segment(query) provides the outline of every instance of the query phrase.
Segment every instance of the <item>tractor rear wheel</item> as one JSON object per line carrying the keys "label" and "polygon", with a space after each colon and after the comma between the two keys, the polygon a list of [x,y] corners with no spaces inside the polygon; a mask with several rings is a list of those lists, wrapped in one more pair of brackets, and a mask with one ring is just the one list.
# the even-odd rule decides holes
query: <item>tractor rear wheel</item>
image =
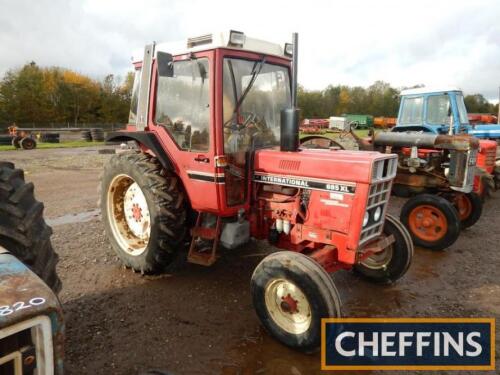
{"label": "tractor rear wheel", "polygon": [[186,258],[186,238],[187,234],[186,215],[186,208],[183,191],[176,176],[164,170],[156,158],[141,152],[115,154],[105,166],[102,179],[100,196],[102,217],[107,234],[114,250],[125,265],[141,273],[169,272],[181,264]]}
{"label": "tractor rear wheel", "polygon": [[20,142],[22,138],[21,136],[14,136],[12,139],[12,145],[17,149],[19,149],[21,147]]}
{"label": "tractor rear wheel", "polygon": [[33,138],[29,137],[25,137],[21,139],[19,143],[22,149],[29,150],[35,149],[37,144],[35,140]]}
{"label": "tractor rear wheel", "polygon": [[462,229],[468,228],[474,225],[479,219],[481,217],[483,204],[480,196],[476,192],[472,192],[467,194],[456,194],[453,200],[453,203],[458,212],[461,224]]}
{"label": "tractor rear wheel", "polygon": [[321,318],[340,317],[340,309],[341,303],[339,294],[330,275],[313,259],[300,253],[288,251],[281,251],[272,254],[263,259],[254,271],[251,281],[251,289],[254,307],[259,318],[266,329],[271,335],[283,344],[292,348],[307,352],[315,351],[319,347],[321,340]]}
{"label": "tractor rear wheel", "polygon": [[386,216],[382,235],[388,237],[392,235],[394,238],[394,242],[381,251],[374,254],[362,260],[354,266],[354,270],[369,280],[381,283],[391,283],[402,277],[407,271],[411,263],[413,257],[414,249],[413,243],[410,235],[407,230],[399,220],[391,215],[387,214]]}
{"label": "tractor rear wheel", "polygon": [[400,218],[401,221],[409,231],[415,245],[433,250],[442,250],[450,246],[457,240],[460,233],[460,220],[459,215],[453,204],[444,198],[436,195],[426,194],[419,194],[409,199],[402,208]]}
{"label": "tractor rear wheel", "polygon": [[61,282],[56,272],[56,265],[58,261],[58,256],[54,251],[50,239],[52,231],[43,218],[44,204],[35,199],[33,183],[25,183],[23,170],[15,169],[14,164],[8,162],[0,162],[0,245],[25,264],[35,273],[56,293],[61,290]]}

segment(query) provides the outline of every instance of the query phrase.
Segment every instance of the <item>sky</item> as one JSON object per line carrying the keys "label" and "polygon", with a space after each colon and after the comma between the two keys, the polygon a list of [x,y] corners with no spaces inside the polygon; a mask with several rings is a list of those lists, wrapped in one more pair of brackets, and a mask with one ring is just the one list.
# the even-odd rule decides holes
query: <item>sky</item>
{"label": "sky", "polygon": [[177,41],[212,32],[232,29],[242,31],[252,37],[282,43],[290,41],[292,32],[299,32],[299,82],[307,89],[323,89],[329,84],[339,84],[368,86],[377,80],[383,80],[396,87],[406,87],[421,84],[431,87],[446,85],[458,86],[468,94],[480,93],[493,102],[498,102],[500,79],[500,2],[496,0],[453,1],[443,0],[357,1],[282,0],[223,1],[97,0],[0,0],[0,78],[9,69],[17,68],[32,60],[41,66],[57,65],[99,78],[108,74],[123,75],[132,68],[130,58],[133,51],[152,41],[162,42]]}

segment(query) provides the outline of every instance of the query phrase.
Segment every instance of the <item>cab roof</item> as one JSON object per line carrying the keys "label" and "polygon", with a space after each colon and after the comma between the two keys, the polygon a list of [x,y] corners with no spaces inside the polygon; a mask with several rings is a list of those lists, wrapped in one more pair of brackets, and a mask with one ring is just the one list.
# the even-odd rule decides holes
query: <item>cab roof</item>
{"label": "cab roof", "polygon": [[463,91],[459,88],[454,86],[443,86],[439,87],[426,87],[410,89],[402,90],[400,94],[402,96],[416,95],[425,94],[435,93],[448,92],[461,92]]}
{"label": "cab roof", "polygon": [[[173,55],[177,55],[219,48],[224,48],[261,53],[267,55],[272,55],[291,59],[284,52],[284,43],[282,45],[249,37],[245,35],[243,44],[242,46],[232,45],[230,42],[230,36],[232,31],[225,31],[221,32],[215,32],[195,37],[188,38],[182,41],[161,43],[156,44],[155,51],[155,58],[158,51],[169,53]],[[134,51],[132,58],[132,63],[137,63],[143,61],[144,49],[139,49]]]}

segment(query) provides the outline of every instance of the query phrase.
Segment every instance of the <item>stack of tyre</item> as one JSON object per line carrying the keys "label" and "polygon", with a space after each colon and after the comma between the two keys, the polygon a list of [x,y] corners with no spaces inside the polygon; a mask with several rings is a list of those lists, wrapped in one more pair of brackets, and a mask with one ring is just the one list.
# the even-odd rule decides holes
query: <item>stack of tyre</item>
{"label": "stack of tyre", "polygon": [[81,131],[81,139],[84,141],[91,142],[92,140],[91,131],[89,130],[85,130]]}
{"label": "stack of tyre", "polygon": [[40,137],[40,141],[46,143],[60,143],[60,134],[58,133],[42,133]]}
{"label": "stack of tyre", "polygon": [[96,142],[100,142],[104,141],[104,132],[102,128],[92,128],[89,130],[85,130],[81,131],[81,139],[84,141],[90,142],[92,141]]}
{"label": "stack of tyre", "polygon": [[95,142],[100,142],[104,141],[104,132],[102,128],[93,128],[89,131],[91,131],[92,140]]}
{"label": "stack of tyre", "polygon": [[0,135],[0,145],[11,145],[12,143],[13,136],[9,135]]}

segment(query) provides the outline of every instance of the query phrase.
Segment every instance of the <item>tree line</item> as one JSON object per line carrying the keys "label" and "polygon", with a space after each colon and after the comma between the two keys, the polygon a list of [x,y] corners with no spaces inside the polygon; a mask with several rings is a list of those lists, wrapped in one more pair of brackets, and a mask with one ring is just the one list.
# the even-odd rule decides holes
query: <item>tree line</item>
{"label": "tree line", "polygon": [[101,82],[71,70],[58,67],[40,67],[35,62],[31,62],[16,70],[9,70],[0,82],[0,124],[4,125],[13,123],[22,124],[38,124],[61,123],[77,126],[82,123],[127,123],[131,91],[133,80],[133,74],[129,73],[122,82],[110,73]]}
{"label": "tree line", "polygon": [[[307,90],[299,86],[297,98],[301,112],[303,118],[327,118],[331,116],[340,116],[343,114],[366,114],[376,116],[393,117],[397,117],[400,101],[400,91],[407,88],[394,88],[388,83],[381,81],[377,81],[367,88],[356,86],[353,87],[344,85],[329,85],[323,90]],[[498,104],[494,105],[487,100],[482,94],[474,94],[463,97],[469,113],[498,113]],[[422,85],[418,85],[410,88],[424,87]]]}
{"label": "tree line", "polygon": [[[83,123],[118,123],[123,124],[127,122],[133,81],[133,73],[129,72],[122,81],[111,74],[100,81],[68,69],[57,67],[40,67],[34,61],[18,69],[8,71],[0,82],[0,125],[15,124],[38,124],[61,123],[77,126]],[[383,81],[378,81],[368,87],[339,85],[329,85],[323,90],[309,90],[299,86],[298,101],[302,118],[325,118],[347,114],[369,114],[375,116],[397,117],[400,90]],[[465,102],[469,113],[498,113],[498,105],[491,104],[480,94],[465,96]]]}

